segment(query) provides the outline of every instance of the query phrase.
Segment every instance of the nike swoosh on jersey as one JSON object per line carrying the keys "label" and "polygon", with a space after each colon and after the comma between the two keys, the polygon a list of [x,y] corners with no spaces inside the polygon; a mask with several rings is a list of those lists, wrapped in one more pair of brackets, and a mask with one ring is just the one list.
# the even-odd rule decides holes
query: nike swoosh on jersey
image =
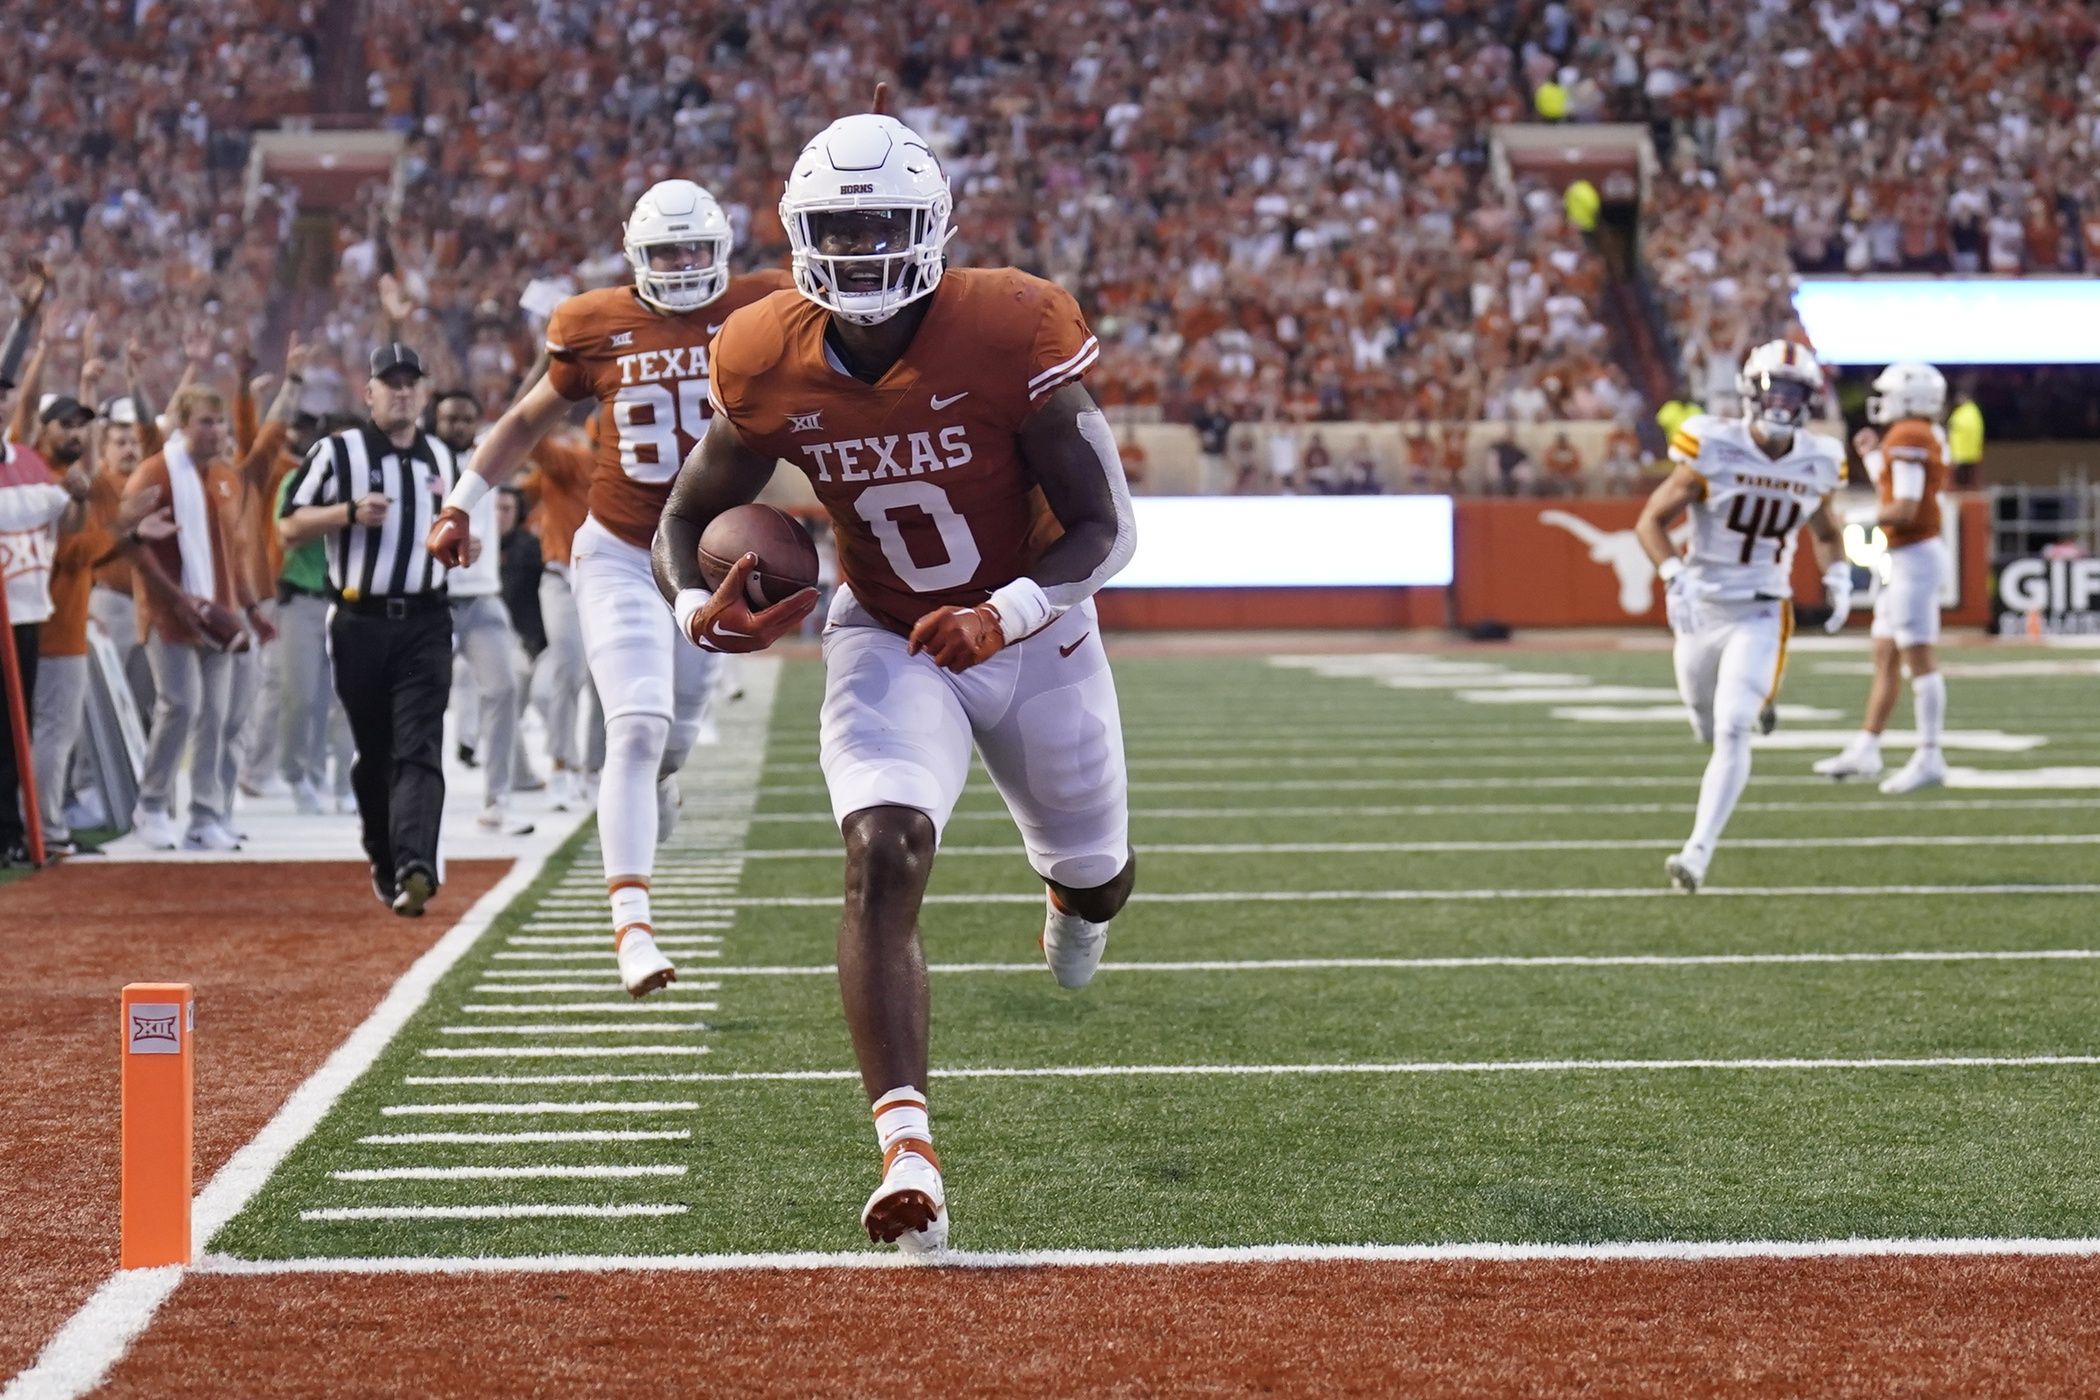
{"label": "nike swoosh on jersey", "polygon": [[708,325],[706,329],[709,336],[712,337],[720,331],[726,322]]}
{"label": "nike swoosh on jersey", "polygon": [[930,402],[933,410],[938,411],[943,409],[968,396],[969,391],[964,391],[945,397],[937,395],[932,396]]}
{"label": "nike swoosh on jersey", "polygon": [[1067,646],[1060,646],[1058,650],[1061,657],[1067,658],[1075,652],[1091,635],[1089,631]]}

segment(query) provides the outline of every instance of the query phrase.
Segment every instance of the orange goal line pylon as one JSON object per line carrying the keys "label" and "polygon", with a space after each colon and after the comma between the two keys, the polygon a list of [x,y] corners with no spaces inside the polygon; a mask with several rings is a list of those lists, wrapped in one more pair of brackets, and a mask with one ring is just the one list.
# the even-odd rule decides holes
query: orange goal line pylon
{"label": "orange goal line pylon", "polygon": [[121,1268],[128,1269],[190,1263],[193,1168],[194,1000],[190,984],[134,983],[121,989],[122,1070],[121,1081]]}

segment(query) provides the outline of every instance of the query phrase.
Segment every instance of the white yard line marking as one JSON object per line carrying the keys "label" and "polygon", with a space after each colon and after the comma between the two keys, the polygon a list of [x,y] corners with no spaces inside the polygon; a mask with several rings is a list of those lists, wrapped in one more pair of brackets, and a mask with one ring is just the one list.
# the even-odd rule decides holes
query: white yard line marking
{"label": "white yard line marking", "polygon": [[[1667,775],[1477,775],[1462,777],[1398,777],[1156,781],[1132,780],[1127,786],[1131,792],[1186,793],[1453,791],[1504,788],[1522,791],[1560,789],[1582,790],[1621,788],[1646,789],[1697,788],[1701,774],[1695,769]],[[1795,787],[1830,790],[1837,786],[1831,779],[1810,775],[1758,776],[1757,781],[1763,787]],[[997,792],[986,787],[966,790],[963,801],[982,799],[986,805],[973,810],[987,812]],[[1673,756],[1665,760],[1672,766],[1683,768],[1685,759]],[[828,807],[813,806],[808,811],[828,815]],[[1584,760],[1594,765],[1597,756],[1590,753]]]}
{"label": "white yard line marking", "polygon": [[554,1002],[504,1004],[464,1004],[460,1009],[463,1013],[498,1015],[529,1014],[571,1014],[587,1012],[616,1012],[634,1015],[673,1015],[696,1011],[712,1011],[718,1009],[714,1002],[686,1002],[671,1004],[628,1000],[624,1001]]}
{"label": "white yard line marking", "polygon": [[[477,995],[505,995],[521,993],[560,993],[583,992],[605,993],[620,989],[618,978],[609,978],[599,981],[530,982],[482,982],[470,990]],[[674,982],[651,994],[652,998],[666,996],[681,997],[720,990],[719,982]],[[525,973],[497,970],[483,972],[484,977],[541,977],[549,974],[535,972]]]}
{"label": "white yard line marking", "polygon": [[515,1116],[630,1114],[695,1111],[699,1106],[695,1100],[644,1101],[596,1101],[493,1103],[486,1102],[393,1104],[380,1107],[384,1117],[510,1115]]}
{"label": "white yard line marking", "polygon": [[[1133,764],[1213,756],[1223,752],[1239,755],[1265,755],[1279,764],[1293,763],[1300,754],[1327,755],[1355,752],[1404,756],[1435,750],[1455,741],[1506,742],[1521,738],[1524,750],[1545,753],[1580,749],[1593,738],[1582,730],[1554,729],[1544,734],[1513,734],[1509,714],[1480,714],[1479,722],[1438,726],[1380,728],[1360,725],[1347,730],[1324,729],[1289,716],[1254,717],[1240,731],[1191,731],[1168,736],[1136,737],[1125,731],[1125,752]],[[1814,706],[1782,706],[1781,719],[1787,719],[1789,710],[1814,712]],[[818,762],[814,754],[796,755],[805,763]],[[1295,731],[1290,737],[1277,737],[1276,730]],[[1526,698],[1535,698],[1537,691],[1526,691]]]}
{"label": "white yard line marking", "polygon": [[[2100,1067],[2100,1055],[2043,1055],[2012,1057],[1985,1056],[1806,1058],[1558,1059],[1499,1061],[1454,1061],[1276,1064],[1124,1065],[1021,1067],[934,1068],[933,1079],[1070,1079],[1176,1077],[1367,1076],[1520,1073],[1637,1073],[1720,1070],[1767,1071]],[[741,1071],[699,1076],[695,1082],[710,1083],[853,1081],[860,1077],[856,1069]],[[413,1106],[415,1112],[453,1111],[447,1106]],[[546,1111],[572,1111],[557,1106]]]}
{"label": "white yard line marking", "polygon": [[469,1206],[384,1206],[311,1209],[298,1212],[301,1221],[328,1222],[388,1220],[564,1218],[606,1218],[657,1217],[684,1214],[690,1207],[680,1204],[567,1205],[561,1203]]}
{"label": "white yard line marking", "polygon": [[1273,1244],[1244,1246],[990,1252],[949,1251],[932,1261],[891,1251],[748,1254],[487,1256],[307,1259],[251,1261],[213,1255],[200,1262],[203,1272],[257,1276],[299,1273],[470,1275],[504,1273],[603,1272],[714,1272],[791,1270],[957,1268],[1116,1268],[1352,1261],[1415,1264],[1458,1262],[1698,1262],[1741,1259],[1793,1260],[1888,1257],[2084,1257],[2100,1255],[2100,1238],[1852,1238],[1802,1241],[1635,1241],[1580,1244],[1491,1243],[1360,1245]]}
{"label": "white yard line marking", "polygon": [[421,1057],[433,1059],[565,1059],[702,1056],[711,1053],[710,1047],[703,1045],[630,1045],[612,1046],[516,1047],[510,1046],[476,1047],[430,1047],[420,1051]]}
{"label": "white yard line marking", "polygon": [[554,1143],[602,1143],[684,1141],[691,1139],[692,1131],[685,1129],[667,1130],[607,1130],[533,1131],[506,1133],[480,1132],[439,1132],[366,1135],[356,1140],[361,1145],[400,1146],[434,1144],[516,1145]]}
{"label": "white yard line marking", "polygon": [[[522,932],[530,935],[563,933],[578,937],[577,942],[584,947],[594,943],[611,953],[611,932],[608,922],[602,919],[574,919],[546,920],[533,919],[521,924]],[[734,919],[699,919],[681,916],[675,920],[675,928],[680,930],[725,931],[734,928]],[[674,926],[665,920],[660,920],[668,928]]]}
{"label": "white yard line marking", "polygon": [[337,1170],[330,1173],[331,1178],[340,1181],[406,1181],[569,1179],[617,1179],[685,1176],[690,1168],[683,1165],[544,1165],[511,1167],[473,1166],[377,1168]]}
{"label": "white yard line marking", "polygon": [[[727,891],[719,896],[698,896],[687,898],[652,896],[652,911],[658,914],[703,913],[716,913],[733,900]],[[610,922],[603,912],[603,901],[589,902],[547,899],[540,901],[534,908],[542,915],[582,916],[595,912]]]}
{"label": "white yard line marking", "polygon": [[[1136,843],[1140,855],[1244,855],[1494,853],[1500,852],[1677,850],[1682,839],[1662,838],[1574,840],[1225,843]],[[1725,843],[1731,849],[1768,849],[1801,850],[1841,848],[2100,845],[2100,833],[2015,835],[1896,835],[1811,837],[1733,838]],[[840,851],[830,846],[752,851],[753,860],[810,859],[840,860]],[[1012,857],[1024,854],[1022,846],[941,846],[941,857]]]}
{"label": "white yard line marking", "polygon": [[[1196,768],[1200,770],[1226,770],[1230,768],[1448,768],[1536,768],[1558,764],[1597,764],[1596,745],[1569,745],[1566,751],[1533,751],[1529,754],[1392,754],[1393,744],[1377,754],[1238,754],[1229,758],[1148,758],[1137,753],[1129,757],[1131,772],[1150,772],[1155,768]],[[1613,754],[1612,767],[1684,766],[1687,757],[1680,751],[1661,751],[1657,754]]]}
{"label": "white yard line marking", "polygon": [[[1976,962],[2100,961],[2100,949],[2051,949],[2041,950],[1924,951],[1665,955],[1660,954],[1406,957],[1347,957],[1245,960],[1107,961],[1100,965],[1103,972],[1150,973],[1308,971],[1331,970],[1453,970],[1480,968],[1726,967],[1731,966]],[[1041,962],[928,963],[928,973],[1042,975],[1046,970]],[[834,964],[719,967],[713,970],[724,975],[769,976],[832,976],[837,972]]]}
{"label": "white yard line marking", "polygon": [[[547,946],[568,947],[593,946],[602,949],[610,961],[612,953],[610,934],[602,933],[589,935],[561,936],[513,936],[505,940],[505,946]],[[698,946],[722,943],[720,935],[692,934],[680,931],[663,933],[656,938],[659,945],[670,946],[675,942]]]}
{"label": "white yard line marking", "polygon": [[404,1076],[402,1083],[408,1086],[541,1086],[564,1085],[570,1086],[636,1083],[659,1084],[686,1084],[708,1082],[707,1077],[696,1073],[673,1072],[657,1074],[583,1074],[561,1075],[452,1075]]}
{"label": "white yard line marking", "polygon": [[[520,1025],[450,1025],[437,1028],[440,1034],[451,1036],[515,1035],[541,1036],[550,1035],[656,1034],[683,1029],[705,1032],[709,1028],[705,1022],[694,1021],[683,1026],[637,1025],[618,1023],[536,1023]],[[685,1005],[672,1009],[682,1013],[693,1009]]]}
{"label": "white yard line marking", "polygon": [[1948,770],[1947,787],[1957,789],[1982,790],[2010,790],[2085,789],[2100,788],[2100,766],[2047,766],[2029,769],[1985,769],[1957,766]]}
{"label": "white yard line marking", "polygon": [[[540,952],[498,951],[492,955],[495,959],[517,961],[588,963],[603,963],[608,959],[604,951],[556,952]],[[685,949],[685,956],[696,958],[719,957],[721,950],[703,947]]]}
{"label": "white yard line marking", "polygon": [[[192,1209],[193,1236],[200,1247],[239,1213],[423,1005],[436,984],[481,938],[499,914],[538,878],[547,855],[543,852],[524,856],[400,977],[361,1025],[291,1095],[258,1134],[238,1150],[196,1196]],[[14,1377],[0,1395],[5,1400],[70,1400],[95,1388],[152,1319],[185,1270],[173,1267],[117,1273],[108,1279],[46,1344],[33,1366]]]}
{"label": "white yard line marking", "polygon": [[[1692,801],[1664,803],[1528,803],[1197,807],[1132,809],[1134,819],[1238,819],[1283,817],[1506,816],[1575,816],[1689,813]],[[1897,803],[1885,798],[1876,801],[1748,802],[1737,804],[1736,812],[1799,813],[1873,812],[1892,817],[1955,811],[2038,811],[2100,808],[2100,798],[1970,799]],[[755,823],[837,826],[828,812],[759,813],[750,819]],[[956,811],[950,822],[994,822],[1011,826],[1012,816],[1002,811]],[[739,897],[739,906],[752,902]]]}
{"label": "white yard line marking", "polygon": [[[546,895],[532,907],[539,909],[555,906],[586,909],[609,921],[609,903],[603,893],[557,888]],[[719,884],[654,886],[651,894],[684,899],[716,897],[727,899],[733,896],[737,881],[730,881]]]}
{"label": "white yard line marking", "polygon": [[[1643,887],[1559,888],[1532,889],[1387,889],[1296,891],[1206,891],[1146,892],[1145,903],[1229,903],[1506,901],[1520,900],[1686,898],[1676,889]],[[1795,886],[1703,888],[1698,897],[1835,897],[2061,895],[2100,895],[2100,883],[2050,884]],[[990,893],[926,895],[926,905],[983,904],[1042,904],[1042,894]],[[839,896],[779,896],[746,900],[751,907],[786,908],[835,908],[841,903]]]}

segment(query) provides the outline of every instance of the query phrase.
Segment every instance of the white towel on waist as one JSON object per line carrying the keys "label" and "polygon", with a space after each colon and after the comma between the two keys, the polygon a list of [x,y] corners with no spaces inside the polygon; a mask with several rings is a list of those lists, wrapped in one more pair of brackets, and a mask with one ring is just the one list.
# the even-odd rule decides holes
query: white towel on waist
{"label": "white towel on waist", "polygon": [[212,547],[209,516],[210,506],[201,474],[189,452],[184,435],[179,432],[168,437],[164,449],[181,561],[181,586],[187,594],[217,602],[215,561]]}

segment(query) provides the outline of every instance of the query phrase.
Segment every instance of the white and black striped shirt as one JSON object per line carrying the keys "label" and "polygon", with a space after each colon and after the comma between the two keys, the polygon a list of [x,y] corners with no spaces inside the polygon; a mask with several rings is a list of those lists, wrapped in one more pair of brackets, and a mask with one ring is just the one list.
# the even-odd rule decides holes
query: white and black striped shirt
{"label": "white and black striped shirt", "polygon": [[445,572],[422,545],[446,497],[458,479],[459,468],[450,450],[432,435],[419,431],[410,447],[403,451],[367,422],[319,440],[309,452],[284,500],[283,514],[311,505],[341,505],[377,492],[392,504],[382,524],[375,526],[352,525],[327,538],[331,590],[349,600],[445,593]]}

